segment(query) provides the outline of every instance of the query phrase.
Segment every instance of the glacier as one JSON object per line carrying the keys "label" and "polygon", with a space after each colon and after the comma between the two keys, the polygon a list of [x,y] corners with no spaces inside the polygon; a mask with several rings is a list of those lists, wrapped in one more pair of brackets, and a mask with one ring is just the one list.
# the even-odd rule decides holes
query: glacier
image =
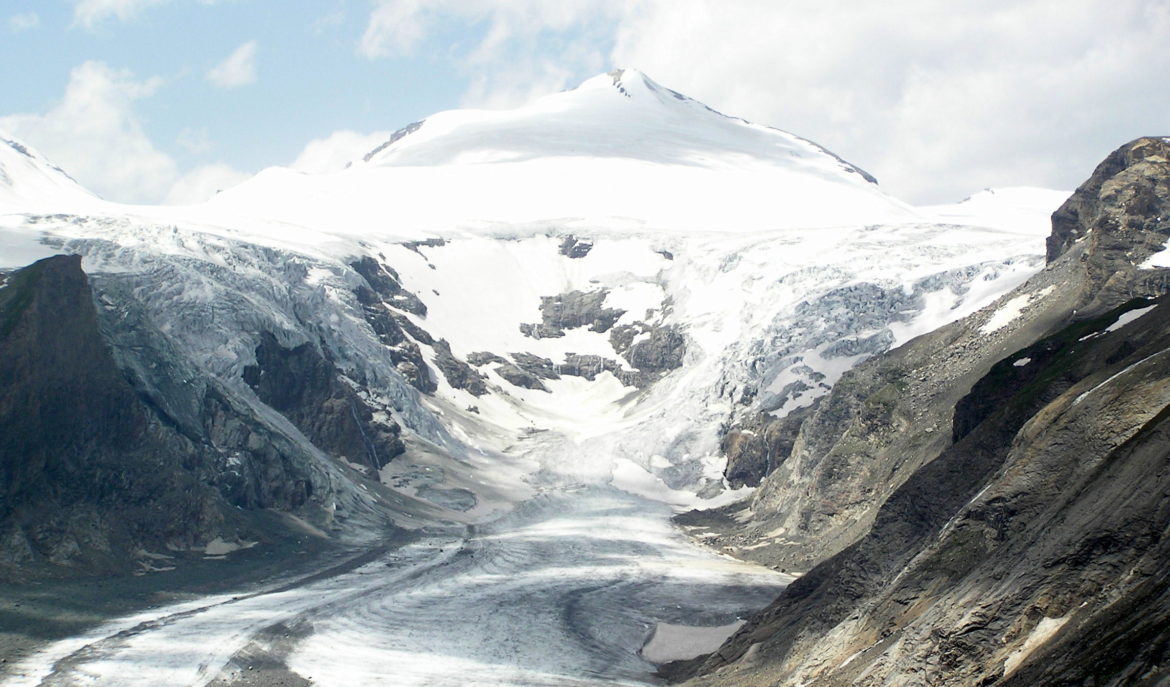
{"label": "glacier", "polygon": [[[447,111],[410,126],[342,172],[314,176],[276,167],[197,206],[135,207],[96,199],[24,144],[0,140],[0,269],[58,253],[80,254],[94,290],[103,331],[120,365],[136,372],[146,394],[179,418],[193,386],[212,383],[314,456],[332,536],[370,552],[363,565],[319,579],[284,579],[237,594],[204,598],[111,621],[79,637],[48,645],[13,669],[6,684],[228,684],[255,665],[272,664],[320,684],[653,684],[654,665],[639,652],[658,626],[725,627],[768,602],[791,578],[699,546],[670,524],[671,513],[726,504],[751,492],[726,485],[718,444],[721,430],[750,413],[785,414],[814,402],[855,364],[992,303],[1043,267],[1048,215],[1068,194],[1040,189],[999,189],[952,206],[914,208],[884,194],[868,174],[805,139],[716,112],[631,70],[618,70],[514,111]],[[316,449],[288,420],[262,402],[243,379],[265,332],[286,348],[307,343],[320,348],[367,405],[402,426],[406,451],[376,472]],[[366,258],[392,274],[405,295],[385,306],[423,362],[432,391],[411,383],[397,351],[378,337],[358,294],[367,281],[354,265]],[[380,519],[418,534],[414,544],[380,550]],[[517,369],[537,382],[516,385]]]}

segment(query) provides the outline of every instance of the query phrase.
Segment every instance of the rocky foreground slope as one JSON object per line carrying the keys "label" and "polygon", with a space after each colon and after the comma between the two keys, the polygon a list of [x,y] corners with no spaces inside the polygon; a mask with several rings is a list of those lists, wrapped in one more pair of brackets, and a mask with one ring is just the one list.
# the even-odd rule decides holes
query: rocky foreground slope
{"label": "rocky foreground slope", "polygon": [[1046,269],[991,307],[872,360],[847,373],[795,432],[772,425],[774,467],[750,503],[725,514],[682,518],[699,532],[744,556],[808,572],[711,655],[665,667],[664,674],[697,685],[907,685],[1164,684],[1170,673],[1170,589],[1166,572],[1170,551],[1170,312],[1162,252],[1170,235],[1170,139],[1144,137],[1114,152],[1054,215]]}

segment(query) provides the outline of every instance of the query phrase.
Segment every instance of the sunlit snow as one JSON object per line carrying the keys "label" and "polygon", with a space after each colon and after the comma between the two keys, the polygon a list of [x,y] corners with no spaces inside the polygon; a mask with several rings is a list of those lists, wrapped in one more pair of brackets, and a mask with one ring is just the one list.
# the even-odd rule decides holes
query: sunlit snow
{"label": "sunlit snow", "polygon": [[[325,580],[158,608],[50,646],[21,666],[11,685],[37,684],[50,673],[54,684],[202,684],[240,669],[239,652],[259,645],[315,684],[560,685],[651,683],[655,660],[710,649],[745,615],[765,605],[791,578],[701,549],[670,525],[671,512],[726,503],[751,492],[726,488],[718,447],[720,426],[748,412],[786,413],[814,402],[856,363],[985,307],[1042,268],[1048,214],[1068,195],[1034,188],[986,192],[955,206],[914,209],[886,195],[859,170],[798,136],[727,117],[627,69],[509,112],[455,111],[432,116],[342,172],[318,176],[274,168],[198,207],[150,207],[109,204],[88,194],[34,153],[0,144],[0,267],[11,268],[59,251],[80,253],[103,310],[112,317],[132,312],[152,321],[197,377],[213,378],[251,403],[255,414],[299,437],[282,416],[258,402],[240,378],[265,330],[289,346],[314,341],[355,381],[374,409],[404,426],[408,450],[376,475],[406,503],[394,521],[424,537],[416,544],[382,553],[363,567]],[[464,360],[472,353],[539,355],[559,367],[570,354],[599,356],[632,372],[607,332],[577,326],[538,340],[520,329],[542,321],[541,300],[572,292],[605,292],[603,307],[623,311],[615,326],[674,329],[686,340],[681,364],[641,390],[610,374],[541,380],[547,390],[514,387],[489,364],[478,366],[489,392],[475,397],[434,370],[437,392],[424,396],[408,385],[365,320],[353,291],[363,280],[349,265],[365,255],[387,265],[426,306],[426,315],[398,313]],[[353,466],[322,458],[321,468],[340,486],[329,509],[360,513],[376,506],[367,489],[352,487]],[[357,545],[376,545],[357,516],[332,534]],[[1001,306],[984,328],[1007,326],[1029,302],[1025,296]],[[565,256],[560,246],[574,236],[593,245],[584,256]],[[297,631],[294,642],[270,636],[278,621]],[[220,540],[206,552],[229,556],[238,544]],[[472,495],[463,510],[435,495]],[[438,353],[425,343],[419,351],[433,368]]]}

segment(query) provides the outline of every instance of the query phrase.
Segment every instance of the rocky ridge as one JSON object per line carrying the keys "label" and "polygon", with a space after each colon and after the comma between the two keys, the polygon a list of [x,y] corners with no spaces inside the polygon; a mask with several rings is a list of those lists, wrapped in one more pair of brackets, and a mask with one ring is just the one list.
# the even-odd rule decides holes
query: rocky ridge
{"label": "rocky ridge", "polygon": [[1054,216],[1046,269],[990,307],[847,372],[801,427],[788,459],[765,480],[750,503],[731,513],[684,519],[740,554],[792,570],[812,569],[712,655],[663,669],[674,678],[693,677],[693,684],[748,685],[942,684],[953,685],[1080,684],[1156,684],[1168,677],[1164,656],[1170,645],[1164,526],[1168,511],[1166,418],[1170,413],[1170,312],[1163,300],[1167,270],[1145,266],[1170,238],[1170,160],[1165,139],[1147,138],[1128,143],[1107,159]]}

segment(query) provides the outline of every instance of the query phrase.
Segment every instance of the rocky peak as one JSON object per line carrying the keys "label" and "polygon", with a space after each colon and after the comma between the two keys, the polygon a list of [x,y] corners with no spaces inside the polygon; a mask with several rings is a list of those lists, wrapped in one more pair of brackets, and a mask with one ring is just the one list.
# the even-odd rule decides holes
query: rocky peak
{"label": "rocky peak", "polygon": [[1170,232],[1170,138],[1161,137],[1142,137],[1122,146],[1100,163],[1091,175],[1053,215],[1053,230],[1047,241],[1047,258],[1050,263],[1067,253],[1077,241],[1091,237],[1091,252],[1099,253],[1110,248],[1120,239],[1131,245],[1130,257],[1139,262],[1163,247]]}
{"label": "rocky peak", "polygon": [[1170,238],[1170,137],[1143,137],[1122,146],[1107,157],[1052,217],[1053,230],[1047,241],[1047,259],[1050,264],[1063,259],[1079,262],[1085,270],[1084,288],[1076,309],[1084,315],[1098,314],[1134,297],[1155,297],[1166,293],[1169,287],[1166,271],[1157,267],[1160,260],[1150,263],[1151,258],[1165,249]]}

